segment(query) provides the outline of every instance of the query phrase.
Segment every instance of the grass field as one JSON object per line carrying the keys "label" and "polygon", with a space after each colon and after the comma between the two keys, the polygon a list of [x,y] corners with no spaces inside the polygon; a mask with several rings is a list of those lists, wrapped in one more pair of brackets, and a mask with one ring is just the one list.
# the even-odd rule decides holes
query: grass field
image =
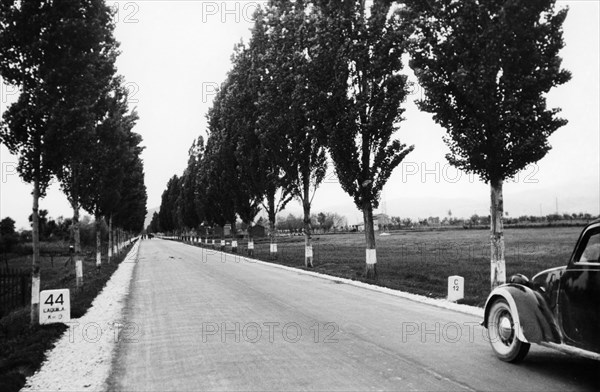
{"label": "grass field", "polygon": [[[55,341],[67,327],[63,324],[53,324],[33,327],[29,327],[29,306],[14,311],[0,319],[0,386],[2,391],[18,391],[24,384],[26,377],[32,374],[37,370],[44,359],[46,350],[52,347]],[[100,292],[127,253],[128,247],[108,264],[106,258],[106,252],[103,252],[102,268],[98,270],[95,265],[95,249],[84,249],[83,265],[84,279],[84,285],[83,289],[77,289],[75,278],[75,267],[71,263],[64,265],[69,257],[41,257],[41,290],[70,288],[71,310],[71,318],[78,318],[85,314],[94,299]],[[3,260],[1,267],[31,269],[31,256],[23,256],[7,255],[12,256]],[[59,243],[42,243],[41,253],[68,251],[68,245]]]}
{"label": "grass field", "polygon": [[[490,290],[490,247],[488,230],[453,230],[449,231],[409,231],[393,232],[386,236],[377,235],[377,260],[378,278],[376,284],[436,298],[447,297],[447,276],[458,275],[465,277],[465,297],[462,303],[483,307]],[[522,273],[531,278],[535,273],[548,268],[567,264],[582,227],[557,227],[553,228],[537,228],[507,229],[505,233],[507,277],[516,273]],[[317,235],[313,237],[315,271],[341,277],[364,281],[365,258],[364,233]],[[304,240],[302,236],[278,238],[278,260],[270,260],[268,239],[255,240],[255,258],[304,269]],[[246,243],[240,240],[240,249],[246,249]]]}

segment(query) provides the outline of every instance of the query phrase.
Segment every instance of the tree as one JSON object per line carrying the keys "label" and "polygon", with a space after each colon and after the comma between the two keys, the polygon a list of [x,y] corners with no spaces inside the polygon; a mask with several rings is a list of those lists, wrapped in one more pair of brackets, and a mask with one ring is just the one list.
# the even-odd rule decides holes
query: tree
{"label": "tree", "polygon": [[[48,216],[48,210],[42,209],[38,211],[38,226],[39,236],[40,240],[44,240],[48,239],[49,234],[49,226],[48,228],[50,222]],[[33,214],[29,214],[28,221],[32,224],[33,222]]]}
{"label": "tree", "polygon": [[60,91],[60,100],[69,109],[56,117],[55,127],[64,132],[52,132],[47,139],[60,148],[52,150],[58,160],[63,162],[58,168],[57,176],[73,210],[73,243],[77,258],[81,251],[79,228],[79,221],[82,193],[87,187],[82,178],[89,167],[89,150],[96,147],[95,128],[105,114],[103,104],[113,85],[116,72],[115,62],[118,55],[118,43],[113,36],[114,26],[110,10],[103,0],[91,0],[83,7],[80,1],[62,2],[61,14],[69,17],[70,35],[74,41],[72,46],[78,47],[84,54],[76,60],[64,55],[65,66],[69,71]]}
{"label": "tree", "polygon": [[279,0],[271,0],[266,8],[266,28],[268,32],[261,79],[264,89],[258,101],[258,105],[260,113],[259,126],[264,139],[277,140],[278,152],[272,151],[283,173],[282,184],[288,194],[301,201],[304,216],[305,254],[305,266],[313,267],[312,242],[311,206],[316,190],[324,178],[327,166],[326,157],[326,147],[327,139],[323,124],[321,108],[327,95],[322,89],[329,75],[322,72],[323,59],[318,58],[319,50],[313,50],[317,33],[318,14],[312,1],[299,0],[295,2]]}
{"label": "tree", "polygon": [[10,251],[14,245],[18,242],[18,237],[15,231],[15,221],[8,216],[0,221],[0,251],[5,252]]}
{"label": "tree", "polygon": [[273,75],[267,71],[269,67],[267,52],[269,43],[266,13],[262,9],[258,9],[254,16],[255,24],[252,31],[252,36],[246,51],[248,60],[245,72],[248,76],[246,87],[253,101],[253,113],[258,116],[252,120],[254,124],[254,133],[247,133],[250,140],[245,144],[246,150],[250,150],[255,157],[258,167],[253,178],[259,185],[264,197],[262,201],[262,207],[266,211],[269,223],[269,234],[272,253],[272,257],[276,255],[276,238],[275,234],[277,214],[283,210],[293,197],[290,187],[286,186],[285,175],[282,166],[285,161],[284,155],[287,145],[285,133],[268,132],[269,128],[263,128],[264,122],[261,123],[261,107],[269,103],[259,98],[265,93],[265,87]]}
{"label": "tree", "polygon": [[161,227],[160,226],[159,216],[158,212],[154,212],[153,216],[152,217],[151,222],[147,230],[148,233],[158,233],[162,231]]}
{"label": "tree", "polygon": [[345,225],[346,218],[336,213],[327,213],[321,212],[317,214],[315,219],[318,224],[319,228],[325,232],[329,232],[332,228],[336,228]]}
{"label": "tree", "polygon": [[375,0],[369,8],[365,1],[343,2],[325,11],[333,34],[322,35],[327,40],[319,45],[323,50],[332,52],[324,58],[332,59],[329,66],[336,77],[330,78],[328,108],[329,147],[341,186],[353,198],[357,208],[363,212],[366,242],[366,277],[377,277],[376,262],[376,248],[373,217],[373,210],[378,207],[382,189],[393,171],[415,146],[408,147],[392,137],[399,127],[404,109],[399,108],[408,93],[407,77],[401,73],[403,67],[401,57],[405,50],[406,34],[400,23],[399,12],[390,1]]}
{"label": "tree", "polygon": [[277,228],[280,230],[287,230],[291,232],[301,231],[304,225],[304,221],[302,217],[297,217],[292,214],[288,214],[288,216],[284,218],[279,218],[277,222]]}
{"label": "tree", "polygon": [[110,211],[109,220],[109,234],[114,216],[114,223],[119,227],[127,231],[137,233],[142,232],[147,211],[146,206],[147,196],[143,163],[140,156],[143,150],[140,144],[142,140],[141,136],[133,132],[129,132],[128,142],[129,148],[126,154],[122,159],[125,174],[123,180],[120,192],[119,203]]}
{"label": "tree", "polygon": [[[127,91],[122,84],[122,78],[117,77],[112,80],[111,90],[99,106],[103,112],[102,119],[95,128],[95,148],[88,152],[85,162],[85,170],[80,173],[80,180],[85,187],[80,194],[82,207],[94,215],[96,227],[96,264],[99,269],[101,265],[101,225],[103,218],[107,218],[110,227],[112,215],[122,208],[122,194],[141,191],[135,195],[142,198],[144,212],[140,214],[145,216],[145,189],[141,189],[143,185],[143,170],[139,156],[142,150],[139,146],[141,140],[140,136],[131,132],[138,118],[136,111],[129,112]],[[130,189],[123,186],[126,177],[131,179],[137,174],[135,187]]]}
{"label": "tree", "polygon": [[161,204],[159,212],[159,224],[162,229],[167,232],[172,232],[177,229],[176,223],[177,219],[176,214],[176,202],[179,192],[179,184],[180,180],[178,176],[174,175],[168,182],[166,188],[161,197]]}
{"label": "tree", "polygon": [[225,113],[226,109],[225,102],[226,89],[221,87],[208,114],[208,138],[204,156],[201,163],[200,180],[200,187],[204,189],[206,219],[212,225],[216,224],[221,227],[228,223],[235,224],[236,218],[235,199],[236,199],[234,182],[235,174],[235,165],[232,147],[232,130],[226,126]]}
{"label": "tree", "polygon": [[[78,127],[64,127],[64,119],[68,117],[79,121],[81,115],[85,115],[89,101],[69,100],[72,86],[82,82],[79,76],[85,77],[85,82],[93,84],[93,77],[83,70],[93,69],[97,64],[91,59],[101,52],[96,33],[110,20],[107,6],[101,0],[59,2],[47,0],[26,1],[2,1],[0,8],[0,74],[5,81],[20,88],[20,97],[5,111],[0,129],[0,139],[12,153],[19,156],[19,172],[24,180],[33,184],[32,240],[33,244],[32,271],[32,289],[31,324],[38,324],[40,275],[39,260],[39,230],[38,217],[39,199],[44,196],[51,177],[61,172],[66,154],[66,146],[59,142],[71,139]],[[88,84],[89,91],[94,89]]]}
{"label": "tree", "polygon": [[8,83],[19,87],[21,91],[18,100],[5,111],[0,126],[0,141],[6,145],[11,153],[19,156],[18,172],[26,182],[33,184],[32,229],[33,254],[32,261],[32,294],[30,314],[31,325],[38,325],[40,275],[39,254],[39,227],[38,220],[39,198],[43,197],[55,168],[54,163],[49,158],[49,150],[56,147],[44,142],[48,129],[48,123],[54,104],[52,97],[56,92],[57,86],[51,84],[52,78],[56,73],[54,55],[60,42],[52,40],[64,25],[60,23],[54,23],[56,14],[53,9],[56,5],[52,2],[35,2],[4,1],[0,6],[0,76]]}
{"label": "tree", "polygon": [[484,182],[490,185],[491,207],[491,287],[506,282],[503,225],[503,181],[515,176],[520,170],[544,157],[550,149],[548,137],[567,122],[556,116],[560,109],[547,109],[545,95],[551,88],[567,82],[571,73],[561,68],[561,58],[557,55],[563,47],[562,26],[567,14],[567,9],[555,10],[555,0],[515,1],[451,1],[424,2],[405,0],[404,19],[414,38],[410,47],[410,64],[425,92],[425,98],[417,103],[420,109],[433,114],[434,120],[448,131],[445,141],[451,151],[445,156],[450,164],[464,171],[477,174]]}
{"label": "tree", "polygon": [[226,109],[222,112],[224,130],[227,136],[222,142],[220,148],[229,150],[223,155],[230,161],[228,166],[233,187],[233,193],[235,209],[244,224],[248,227],[249,241],[253,243],[251,226],[260,210],[269,179],[263,170],[263,153],[262,148],[256,127],[259,113],[256,107],[255,103],[259,96],[260,83],[253,69],[253,53],[240,43],[236,48],[233,58],[233,66],[223,87],[223,104]]}
{"label": "tree", "polygon": [[10,235],[15,234],[15,221],[9,217],[6,217],[0,221],[0,234],[5,235]]}
{"label": "tree", "polygon": [[181,185],[182,221],[184,226],[189,229],[198,227],[202,222],[204,218],[204,213],[201,206],[197,205],[202,201],[198,199],[197,179],[200,165],[204,151],[204,140],[201,135],[192,144],[188,152],[188,165],[181,178]]}

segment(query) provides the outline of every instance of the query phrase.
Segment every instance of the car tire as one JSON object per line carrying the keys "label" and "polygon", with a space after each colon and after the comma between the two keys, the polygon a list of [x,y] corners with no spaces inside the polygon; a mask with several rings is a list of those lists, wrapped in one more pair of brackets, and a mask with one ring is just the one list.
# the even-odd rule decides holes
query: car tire
{"label": "car tire", "polygon": [[516,335],[516,329],[512,310],[505,300],[500,299],[494,302],[490,309],[487,320],[487,327],[491,346],[498,358],[507,362],[516,363],[524,359],[530,348],[530,344],[520,341]]}

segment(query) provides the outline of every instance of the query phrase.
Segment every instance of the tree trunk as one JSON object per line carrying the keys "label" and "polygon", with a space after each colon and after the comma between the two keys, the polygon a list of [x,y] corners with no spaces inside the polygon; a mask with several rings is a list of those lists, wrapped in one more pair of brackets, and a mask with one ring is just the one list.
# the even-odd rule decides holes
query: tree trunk
{"label": "tree trunk", "polygon": [[32,248],[33,252],[32,261],[32,277],[31,298],[30,321],[31,326],[35,326],[39,324],[39,312],[40,290],[40,280],[41,276],[40,271],[40,265],[39,261],[40,257],[39,242],[39,207],[40,187],[39,180],[35,178],[34,182],[32,216]]}
{"label": "tree trunk", "polygon": [[363,201],[363,217],[365,230],[366,248],[366,279],[377,279],[376,260],[376,246],[374,230],[373,217],[372,205],[370,201]]}
{"label": "tree trunk", "polygon": [[79,217],[80,214],[79,209],[79,205],[77,201],[77,197],[74,195],[71,202],[71,206],[73,210],[73,221],[72,226],[73,230],[74,254],[74,264],[75,272],[77,287],[81,287],[83,283],[82,278],[79,274],[80,270],[78,270],[78,266],[82,265],[81,248],[80,226]]}
{"label": "tree trunk", "polygon": [[96,243],[96,266],[99,270],[100,269],[101,265],[101,223],[99,215],[95,215],[95,221]]}
{"label": "tree trunk", "polygon": [[490,180],[491,194],[491,220],[490,218],[491,233],[490,237],[491,243],[491,287],[492,289],[506,282],[505,257],[505,251],[503,227],[503,180]]}
{"label": "tree trunk", "polygon": [[231,228],[231,243],[232,253],[237,253],[237,245],[238,247],[237,240],[237,230],[235,222],[233,222]]}
{"label": "tree trunk", "polygon": [[[113,226],[110,232],[111,239],[112,243],[112,252],[113,256],[116,256],[118,252],[117,251],[117,242],[116,231]],[[111,223],[112,225],[112,222]]]}
{"label": "tree trunk", "polygon": [[278,252],[276,239],[275,232],[275,221],[270,219],[269,223],[269,227],[270,247],[270,255],[272,259],[277,259]]}
{"label": "tree trunk", "polygon": [[252,233],[252,222],[251,222],[247,224],[248,238],[248,255],[250,256],[254,256],[254,243]]}
{"label": "tree trunk", "polygon": [[312,237],[311,239],[312,232],[312,228],[310,216],[310,209],[309,194],[305,190],[305,194],[303,199],[304,223],[305,247],[305,267],[310,268],[314,268],[313,262],[313,258]]}
{"label": "tree trunk", "polygon": [[76,255],[81,255],[81,243],[80,228],[79,215],[80,217],[79,209],[79,205],[76,199],[74,197],[72,203],[71,201],[71,206],[73,210],[73,221],[72,223],[73,233],[74,251]]}
{"label": "tree trunk", "polygon": [[113,242],[112,223],[112,213],[109,217],[108,232],[108,259],[107,259],[109,264],[110,264],[112,256],[113,256],[113,248],[112,250]]}
{"label": "tree trunk", "polygon": [[267,196],[267,202],[269,226],[270,251],[271,259],[277,259],[277,246],[275,232],[276,217],[275,206],[275,194],[270,192]]}

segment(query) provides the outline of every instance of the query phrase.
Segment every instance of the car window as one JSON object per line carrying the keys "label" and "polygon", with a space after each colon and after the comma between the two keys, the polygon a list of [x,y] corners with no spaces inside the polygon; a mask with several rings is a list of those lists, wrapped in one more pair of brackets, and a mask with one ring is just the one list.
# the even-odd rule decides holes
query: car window
{"label": "car window", "polygon": [[584,248],[579,259],[579,262],[596,262],[596,263],[600,262],[600,232],[595,232],[590,235],[587,239],[587,244],[584,239]]}

